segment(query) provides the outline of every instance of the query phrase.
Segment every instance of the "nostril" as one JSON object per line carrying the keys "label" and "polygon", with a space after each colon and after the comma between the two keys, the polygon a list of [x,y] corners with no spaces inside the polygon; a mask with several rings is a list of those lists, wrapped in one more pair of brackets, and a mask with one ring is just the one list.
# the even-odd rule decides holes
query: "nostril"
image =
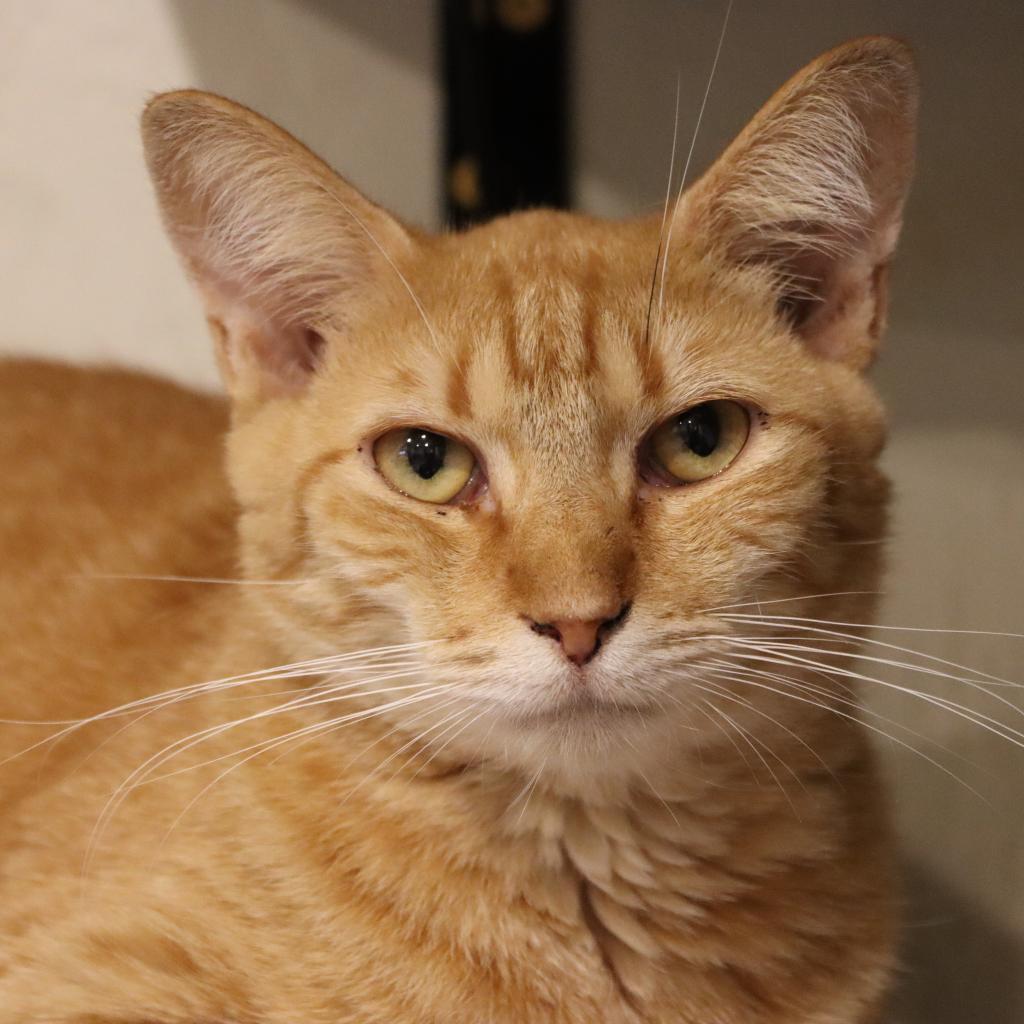
{"label": "nostril", "polygon": [[530,618],[530,626],[534,632],[552,639],[559,643],[567,659],[581,667],[594,658],[605,639],[623,623],[631,609],[631,603],[626,601],[615,615],[607,618],[586,620],[576,619],[556,619],[549,622],[540,622]]}
{"label": "nostril", "polygon": [[536,633],[540,635],[546,636],[560,642],[562,638],[559,631],[553,624],[536,622],[531,620],[531,624],[530,628]]}
{"label": "nostril", "polygon": [[599,627],[599,636],[604,637],[608,635],[622,625],[628,616],[632,608],[632,601],[626,601],[621,607],[617,613],[613,616],[604,620]]}

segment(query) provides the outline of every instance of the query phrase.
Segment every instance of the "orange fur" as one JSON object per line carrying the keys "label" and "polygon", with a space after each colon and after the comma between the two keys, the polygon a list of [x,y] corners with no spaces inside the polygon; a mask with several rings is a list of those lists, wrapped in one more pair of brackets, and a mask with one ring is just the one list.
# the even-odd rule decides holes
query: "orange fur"
{"label": "orange fur", "polygon": [[[459,236],[426,237],[403,226],[346,185],[285,133],[227,101],[196,92],[157,97],[143,120],[148,159],[169,230],[203,296],[232,399],[226,480],[220,468],[224,405],[133,375],[13,363],[0,368],[6,496],[0,509],[1,711],[0,761],[0,1022],[360,1022],[648,1022],[662,1024],[863,1024],[876,1020],[893,966],[894,914],[888,832],[866,742],[836,681],[790,666],[797,690],[769,681],[755,690],[714,672],[723,605],[818,594],[803,613],[867,622],[878,579],[883,535],[887,486],[875,464],[885,433],[879,403],[861,374],[884,324],[883,271],[894,247],[912,148],[913,70],[900,43],[868,38],[827,53],[787,85],[673,213],[668,251],[659,216],[619,224],[544,211],[507,217]],[[654,487],[637,480],[637,448],[660,421],[709,398],[732,398],[755,410],[750,441],[727,472],[687,488]],[[468,442],[486,464],[487,491],[467,505],[431,506],[392,491],[372,468],[372,438],[402,424],[420,424]],[[352,688],[314,706],[316,677],[248,680],[92,723],[44,743],[58,726],[180,687],[309,659],[419,641],[423,646],[350,663]],[[525,623],[606,618],[628,600],[631,615],[582,675]],[[239,563],[250,586],[99,578],[110,573],[232,577]],[[652,270],[660,251],[667,267],[649,318]]]}

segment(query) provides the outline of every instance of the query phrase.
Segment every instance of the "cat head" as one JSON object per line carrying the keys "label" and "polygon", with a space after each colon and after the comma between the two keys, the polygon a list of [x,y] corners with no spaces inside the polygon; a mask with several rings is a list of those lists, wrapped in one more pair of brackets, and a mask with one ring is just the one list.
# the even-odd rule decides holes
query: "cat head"
{"label": "cat head", "polygon": [[[864,374],[886,323],[886,279],[912,166],[916,87],[911,57],[898,41],[871,37],[840,46],[809,65],[778,92],[710,170],[665,212],[620,223],[546,210],[515,214],[459,234],[427,235],[408,227],[360,194],[286,133],[240,105],[191,90],[157,96],[143,115],[146,152],[165,223],[204,301],[234,413],[228,465],[240,504],[243,559],[250,576],[308,581],[260,591],[294,657],[408,641],[444,708],[466,709],[466,737],[487,756],[506,757],[534,771],[545,757],[574,769],[614,774],[622,763],[683,743],[688,731],[712,728],[694,712],[730,632],[721,610],[805,595],[875,590],[886,486],[874,463],[883,443],[883,417]],[[869,598],[850,595],[839,608],[863,622]],[[813,615],[814,601],[786,609]],[[719,667],[715,687],[731,688]]]}

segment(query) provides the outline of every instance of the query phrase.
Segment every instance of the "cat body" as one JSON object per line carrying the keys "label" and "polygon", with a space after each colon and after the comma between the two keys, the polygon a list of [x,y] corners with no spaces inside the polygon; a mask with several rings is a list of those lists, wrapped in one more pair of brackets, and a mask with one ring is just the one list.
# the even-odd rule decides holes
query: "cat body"
{"label": "cat body", "polygon": [[[232,405],[130,374],[13,363],[0,367],[1,464],[10,483],[0,514],[0,717],[20,720],[0,727],[0,1022],[579,1022],[869,1024],[878,1018],[894,963],[895,907],[885,811],[848,687],[742,614],[798,598],[797,615],[867,623],[879,575],[887,486],[875,463],[885,435],[880,406],[862,373],[884,324],[884,281],[909,172],[914,85],[906,49],[890,40],[861,40],[826,55],[792,81],[671,213],[618,224],[544,211],[513,215],[458,236],[426,237],[398,223],[338,179],[282,131],[226,101],[193,92],[157,98],[143,122],[148,156],[167,225],[205,301]],[[727,467],[682,487],[660,456],[693,408],[714,426],[712,450],[733,416],[747,424]],[[464,486],[440,502],[395,485],[384,441],[411,426],[445,460],[432,487],[466,458]]]}

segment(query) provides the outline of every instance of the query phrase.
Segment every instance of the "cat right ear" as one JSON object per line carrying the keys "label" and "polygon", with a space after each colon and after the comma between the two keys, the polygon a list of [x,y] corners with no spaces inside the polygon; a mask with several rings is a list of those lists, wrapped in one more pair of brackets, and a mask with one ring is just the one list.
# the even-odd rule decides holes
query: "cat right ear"
{"label": "cat right ear", "polygon": [[376,275],[388,272],[414,244],[410,235],[393,217],[361,195],[289,134],[246,108],[211,94],[190,90],[161,94],[148,103],[141,122],[146,158],[166,228],[203,299],[224,381],[236,401],[247,402],[302,392],[323,359],[325,338],[342,335]]}
{"label": "cat right ear", "polygon": [[733,264],[760,267],[770,273],[780,314],[814,354],[861,369],[871,362],[886,320],[886,273],[899,233],[904,203],[913,168],[917,91],[916,71],[908,47],[886,36],[854,40],[826,53],[796,75],[775,95],[679,205],[677,230],[704,240]]}

